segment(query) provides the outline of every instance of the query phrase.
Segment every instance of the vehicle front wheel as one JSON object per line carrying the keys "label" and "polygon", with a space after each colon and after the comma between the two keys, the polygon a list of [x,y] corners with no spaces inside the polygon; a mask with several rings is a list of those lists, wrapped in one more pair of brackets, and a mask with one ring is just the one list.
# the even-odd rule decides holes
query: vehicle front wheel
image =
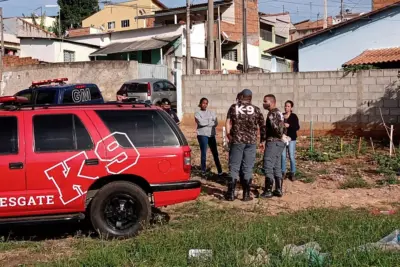
{"label": "vehicle front wheel", "polygon": [[134,236],[149,222],[151,214],[151,206],[147,195],[140,187],[132,183],[123,181],[118,181],[107,184],[99,190],[92,201],[90,209],[90,219],[95,230],[99,232],[100,235],[106,238],[126,238]]}

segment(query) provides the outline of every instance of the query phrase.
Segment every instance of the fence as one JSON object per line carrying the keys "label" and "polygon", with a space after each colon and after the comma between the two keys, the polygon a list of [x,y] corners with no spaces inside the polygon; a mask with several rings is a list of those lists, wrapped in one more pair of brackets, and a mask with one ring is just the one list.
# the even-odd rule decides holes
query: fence
{"label": "fence", "polygon": [[139,63],[138,66],[138,78],[151,78],[168,79],[168,66],[164,65],[159,65],[149,64]]}

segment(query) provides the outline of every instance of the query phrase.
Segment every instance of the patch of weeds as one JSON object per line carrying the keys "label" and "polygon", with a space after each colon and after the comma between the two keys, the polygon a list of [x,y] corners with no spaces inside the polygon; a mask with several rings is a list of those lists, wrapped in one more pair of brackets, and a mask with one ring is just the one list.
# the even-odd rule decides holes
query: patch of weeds
{"label": "patch of weeds", "polygon": [[324,168],[325,169],[321,169],[317,170],[317,173],[321,175],[325,175],[329,174],[329,170]]}
{"label": "patch of weeds", "polygon": [[371,186],[358,174],[354,175],[346,178],[347,179],[343,182],[341,184],[339,188],[341,189],[360,188],[368,188]]}
{"label": "patch of weeds", "polygon": [[391,175],[386,175],[384,178],[384,179],[378,181],[377,184],[382,186],[391,185],[400,184],[400,182],[397,176],[395,175],[397,174],[389,174]]}
{"label": "patch of weeds", "polygon": [[312,174],[307,174],[301,171],[297,171],[296,174],[297,179],[302,182],[305,183],[312,183],[316,181],[316,180],[315,176],[311,175]]}
{"label": "patch of weeds", "polygon": [[336,154],[328,153],[315,150],[312,151],[308,150],[302,155],[302,159],[308,161],[323,162],[327,162],[338,158],[340,157]]}
{"label": "patch of weeds", "polygon": [[391,157],[386,154],[378,153],[374,155],[374,159],[379,167],[377,169],[378,173],[382,174],[387,178],[385,179],[394,180],[393,177],[395,177],[397,173],[400,169],[400,156],[395,156]]}

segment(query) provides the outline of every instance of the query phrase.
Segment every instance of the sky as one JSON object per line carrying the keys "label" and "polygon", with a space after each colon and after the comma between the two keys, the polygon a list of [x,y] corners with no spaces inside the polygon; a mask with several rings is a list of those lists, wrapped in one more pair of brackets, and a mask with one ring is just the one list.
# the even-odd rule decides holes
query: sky
{"label": "sky", "polygon": [[[323,5],[325,0],[259,0],[259,11],[266,13],[279,13],[283,11],[290,11],[292,23],[308,19],[314,20],[323,18],[324,12]],[[57,4],[57,0],[9,0],[5,2],[0,2],[0,7],[3,7],[4,17],[22,16],[22,14],[29,15],[33,12],[40,14],[40,8],[49,15],[56,15],[58,10],[55,8],[46,8],[45,5]],[[353,12],[363,12],[371,10],[371,0],[343,0],[344,2],[345,9],[349,9]],[[339,14],[340,8],[340,0],[328,0],[328,15],[335,15]],[[166,6],[171,7],[183,6],[186,4],[186,0],[161,0]],[[194,5],[208,1],[200,0],[191,0]],[[124,0],[115,0],[112,2],[124,2]]]}

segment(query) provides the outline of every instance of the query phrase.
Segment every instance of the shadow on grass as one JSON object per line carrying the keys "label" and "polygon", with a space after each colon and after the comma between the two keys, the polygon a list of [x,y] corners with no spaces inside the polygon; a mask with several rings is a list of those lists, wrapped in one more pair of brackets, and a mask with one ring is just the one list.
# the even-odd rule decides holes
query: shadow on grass
{"label": "shadow on grass", "polygon": [[[0,242],[15,241],[43,241],[49,239],[63,239],[72,237],[79,238],[83,237],[90,238],[100,238],[97,232],[93,228],[89,220],[86,217],[83,221],[55,222],[49,222],[37,224],[5,225],[0,228]],[[170,216],[166,213],[157,208],[152,208],[152,215],[150,221],[149,227],[155,227],[167,224],[170,220]]]}

